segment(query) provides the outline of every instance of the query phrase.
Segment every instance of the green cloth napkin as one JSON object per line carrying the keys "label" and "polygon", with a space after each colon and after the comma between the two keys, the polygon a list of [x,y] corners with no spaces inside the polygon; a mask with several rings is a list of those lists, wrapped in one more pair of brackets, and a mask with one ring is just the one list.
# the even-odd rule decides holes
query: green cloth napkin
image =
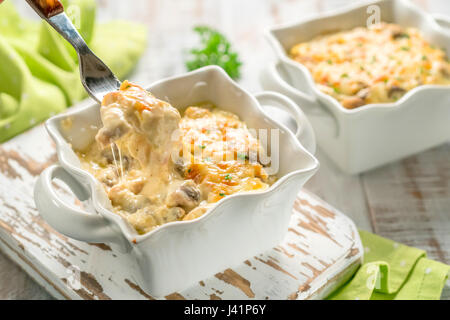
{"label": "green cloth napkin", "polygon": [[[76,53],[70,44],[66,41],[45,22],[28,20],[20,16],[11,1],[0,3],[0,143],[5,141],[79,101],[87,96],[80,80]],[[113,71],[122,80],[133,68],[146,47],[147,32],[144,26],[129,22],[117,21],[100,24],[95,23],[96,4],[95,0],[62,0],[68,15],[74,22],[83,37],[92,49]]]}
{"label": "green cloth napkin", "polygon": [[363,264],[349,281],[330,295],[327,299],[338,300],[436,300],[440,298],[446,280],[450,270],[450,266],[426,258],[425,251],[400,244],[365,231],[359,231],[365,251]]}

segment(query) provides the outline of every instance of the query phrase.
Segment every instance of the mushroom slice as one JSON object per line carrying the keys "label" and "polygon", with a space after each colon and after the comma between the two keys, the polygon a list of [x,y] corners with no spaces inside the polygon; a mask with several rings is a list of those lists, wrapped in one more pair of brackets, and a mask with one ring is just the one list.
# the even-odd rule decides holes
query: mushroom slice
{"label": "mushroom slice", "polygon": [[357,96],[351,96],[353,97],[346,98],[346,99],[342,101],[342,105],[347,109],[353,109],[361,106],[365,104],[365,100]]}
{"label": "mushroom slice", "polygon": [[388,93],[388,97],[392,99],[397,100],[403,96],[406,92],[406,90],[398,86],[393,86],[389,89]]}
{"label": "mushroom slice", "polygon": [[188,211],[189,211],[198,205],[200,201],[201,195],[200,191],[193,180],[187,180],[182,184],[173,192],[169,194],[167,198],[166,203],[168,207],[179,207],[183,208]]}

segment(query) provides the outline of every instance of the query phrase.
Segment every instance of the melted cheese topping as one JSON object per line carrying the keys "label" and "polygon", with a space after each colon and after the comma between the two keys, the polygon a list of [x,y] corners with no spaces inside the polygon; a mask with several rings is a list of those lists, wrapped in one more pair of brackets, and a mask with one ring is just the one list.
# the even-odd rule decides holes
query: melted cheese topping
{"label": "melted cheese topping", "polygon": [[263,151],[259,142],[236,115],[216,108],[210,104],[187,107],[182,118],[176,109],[166,102],[157,99],[140,87],[124,82],[121,87],[120,91],[108,94],[102,103],[101,112],[103,127],[99,131],[94,142],[88,149],[78,153],[83,168],[93,174],[102,184],[113,206],[113,211],[125,218],[140,234],[148,232],[160,225],[173,221],[194,219],[204,214],[212,204],[229,195],[239,192],[263,190],[269,187],[275,180],[274,176],[268,176],[263,167],[257,160],[259,154]]}
{"label": "melted cheese topping", "polygon": [[443,50],[434,47],[424,40],[420,31],[414,28],[403,28],[394,24],[380,23],[367,28],[358,27],[352,30],[317,37],[308,42],[297,44],[290,51],[291,58],[305,65],[311,73],[320,90],[336,98],[345,108],[352,109],[366,104],[395,102],[408,91],[420,85],[431,84],[450,85],[450,65]]}

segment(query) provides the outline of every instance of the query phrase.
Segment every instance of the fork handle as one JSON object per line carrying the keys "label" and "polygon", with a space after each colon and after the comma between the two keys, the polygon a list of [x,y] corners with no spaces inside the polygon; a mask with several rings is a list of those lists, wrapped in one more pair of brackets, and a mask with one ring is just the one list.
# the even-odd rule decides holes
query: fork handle
{"label": "fork handle", "polygon": [[[29,5],[38,13],[41,18],[47,22],[62,36],[72,45],[77,53],[79,60],[79,64],[81,79],[82,83],[89,95],[99,102],[103,100],[104,95],[109,92],[119,89],[121,82],[114,76],[112,72],[90,49],[78,31],[64,11],[62,4],[57,0],[26,0]],[[102,83],[105,73],[110,77],[110,83]],[[98,90],[95,91],[90,87],[95,85]]]}
{"label": "fork handle", "polygon": [[31,6],[42,18],[47,19],[48,19],[54,16],[63,12],[64,8],[60,1],[56,0],[26,0]]}
{"label": "fork handle", "polygon": [[78,53],[86,54],[91,52],[84,40],[79,33],[75,27],[72,23],[69,17],[65,14],[63,6],[60,1],[56,0],[26,0],[29,5],[38,13],[40,17],[46,21],[61,35],[73,46]]}

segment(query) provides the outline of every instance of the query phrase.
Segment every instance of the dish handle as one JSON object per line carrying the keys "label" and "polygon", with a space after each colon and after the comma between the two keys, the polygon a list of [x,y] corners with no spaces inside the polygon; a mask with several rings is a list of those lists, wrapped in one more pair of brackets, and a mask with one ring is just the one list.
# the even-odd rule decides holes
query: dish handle
{"label": "dish handle", "polygon": [[90,199],[90,194],[82,184],[73,177],[60,165],[53,165],[44,170],[41,174],[36,183],[34,191],[34,197],[36,206],[40,214],[49,225],[53,227],[56,231],[76,240],[92,243],[116,243],[122,250],[120,251],[127,251],[125,241],[121,234],[115,231],[110,222],[100,215],[91,213],[69,206],[60,198],[56,192],[52,182],[56,178],[61,180],[67,185],[80,201],[84,201]]}
{"label": "dish handle", "polygon": [[[290,73],[288,68],[295,68],[289,64],[271,63],[262,70],[260,77],[260,82],[263,88],[263,89],[276,91],[293,100],[298,106],[307,113],[313,123],[319,122],[325,130],[330,131],[329,135],[336,137],[339,135],[339,123],[335,115],[325,106],[320,102],[316,96],[307,94],[299,90],[291,83],[286,80],[283,76],[279,74],[279,68],[283,69],[287,77]],[[297,70],[293,69],[294,73]]]}
{"label": "dish handle", "polygon": [[262,70],[264,71],[260,75],[260,80],[261,84],[264,89],[273,90],[282,94],[292,99],[299,104],[302,108],[306,108],[308,110],[312,110],[317,109],[318,104],[317,97],[306,94],[295,88],[286,82],[279,74],[277,70],[277,63],[271,63]]}
{"label": "dish handle", "polygon": [[276,92],[266,91],[256,94],[255,97],[262,106],[268,106],[277,108],[281,109],[285,111],[292,116],[296,123],[297,129],[294,135],[308,151],[312,154],[314,154],[316,150],[316,141],[314,131],[309,121],[303,111],[299,108],[295,102],[281,94]]}

